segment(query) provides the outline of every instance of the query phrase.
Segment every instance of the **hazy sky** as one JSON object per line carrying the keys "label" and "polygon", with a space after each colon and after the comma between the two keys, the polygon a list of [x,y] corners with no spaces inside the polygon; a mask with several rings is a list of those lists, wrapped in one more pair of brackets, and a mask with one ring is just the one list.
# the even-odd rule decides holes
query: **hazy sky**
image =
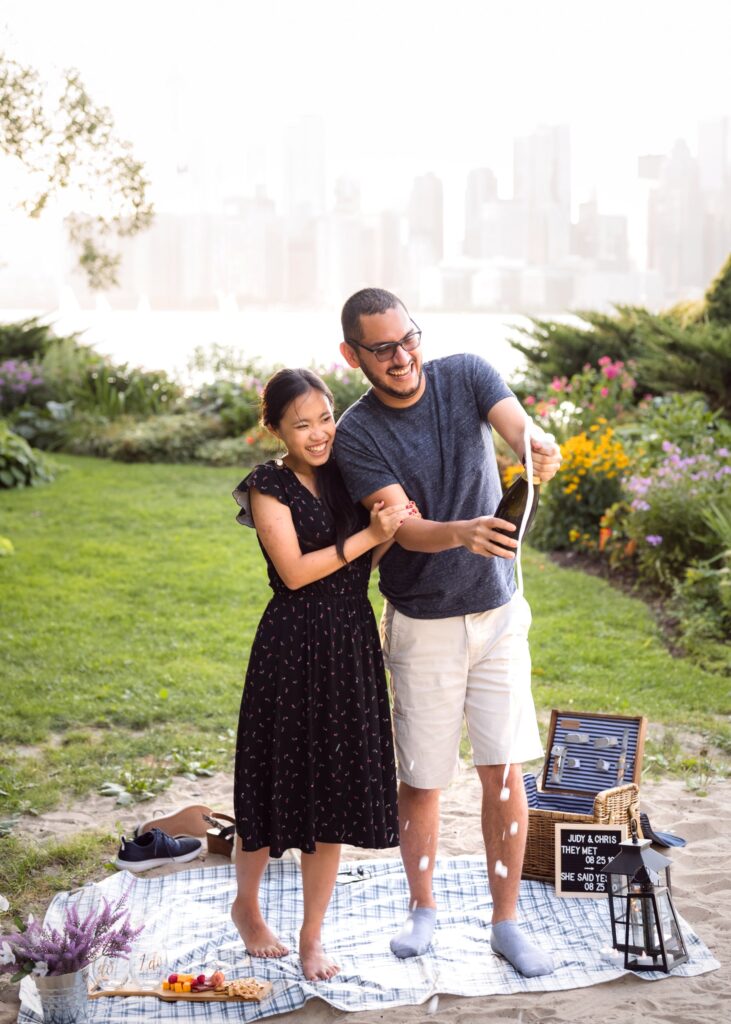
{"label": "hazy sky", "polygon": [[324,0],[198,0],[65,0],[0,0],[0,24],[8,54],[34,62],[44,72],[77,65],[95,99],[111,106],[122,134],[131,139],[154,180],[158,206],[168,209],[178,201],[173,188],[177,168],[205,160],[207,177],[220,195],[265,180],[276,197],[280,190],[281,140],[287,125],[308,114],[324,118],[330,180],[344,173],[360,178],[365,208],[403,203],[413,175],[433,170],[447,181],[447,219],[459,224],[465,173],[473,166],[491,166],[499,176],[503,195],[511,193],[512,139],[542,123],[571,124],[574,202],[588,197],[595,183],[603,212],[626,212],[637,199],[636,158],[639,152],[665,152],[680,135],[694,148],[697,122],[728,114],[731,106],[730,69],[731,5],[720,0],[613,0],[441,0],[370,0],[366,3]]}

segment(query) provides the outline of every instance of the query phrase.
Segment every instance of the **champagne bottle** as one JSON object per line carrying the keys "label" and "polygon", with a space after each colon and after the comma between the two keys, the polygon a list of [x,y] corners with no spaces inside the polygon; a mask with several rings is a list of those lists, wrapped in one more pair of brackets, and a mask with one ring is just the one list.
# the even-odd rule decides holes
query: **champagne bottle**
{"label": "champagne bottle", "polygon": [[[498,533],[518,539],[518,534],[528,501],[528,477],[525,470],[511,485],[503,495],[494,514],[495,518],[502,519],[515,525],[516,529],[513,533],[497,528]],[[531,508],[527,520],[524,537],[533,523],[537,511],[539,500],[540,478],[533,475],[533,495]]]}

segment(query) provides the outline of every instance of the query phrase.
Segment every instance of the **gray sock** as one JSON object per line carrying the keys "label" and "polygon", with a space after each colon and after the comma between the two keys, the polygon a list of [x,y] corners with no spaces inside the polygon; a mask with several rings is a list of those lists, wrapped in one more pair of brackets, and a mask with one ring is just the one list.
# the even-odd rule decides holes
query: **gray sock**
{"label": "gray sock", "polygon": [[552,973],[555,967],[552,957],[533,944],[521,933],[519,925],[516,921],[506,920],[493,925],[490,940],[493,951],[505,957],[519,973],[527,977],[533,977],[545,975]]}
{"label": "gray sock", "polygon": [[407,958],[421,955],[426,952],[431,942],[436,923],[436,908],[418,908],[409,913],[403,928],[390,942],[390,948],[395,955],[400,958]]}

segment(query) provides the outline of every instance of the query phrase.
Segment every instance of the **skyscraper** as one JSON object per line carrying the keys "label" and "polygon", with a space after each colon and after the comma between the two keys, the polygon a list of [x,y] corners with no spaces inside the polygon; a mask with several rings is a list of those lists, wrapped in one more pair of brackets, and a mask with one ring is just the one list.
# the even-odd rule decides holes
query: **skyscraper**
{"label": "skyscraper", "polygon": [[703,232],[704,226],[703,207],[697,162],[693,157],[686,142],[679,139],[664,165],[658,185],[650,192],[648,200],[648,268],[660,272],[666,296],[675,298],[690,290],[701,290],[705,283],[703,252]]}
{"label": "skyscraper", "polygon": [[316,117],[306,117],[287,128],[285,139],[286,214],[289,219],[301,223],[324,212],[326,204],[325,139],[325,132],[322,120]]}
{"label": "skyscraper", "polygon": [[540,265],[559,263],[569,255],[571,200],[570,171],[570,135],[568,125],[541,126],[531,135],[514,140],[514,200],[526,206],[530,225],[528,262]]}
{"label": "skyscraper", "polygon": [[417,254],[417,262],[423,266],[437,264],[443,257],[443,189],[441,180],[431,173],[414,178],[410,197],[408,218],[409,222],[409,244],[411,251]]}
{"label": "skyscraper", "polygon": [[478,258],[484,255],[481,250],[482,232],[482,226],[485,204],[497,201],[498,191],[497,179],[493,171],[488,168],[477,168],[470,171],[467,178],[465,201],[465,214],[464,255]]}

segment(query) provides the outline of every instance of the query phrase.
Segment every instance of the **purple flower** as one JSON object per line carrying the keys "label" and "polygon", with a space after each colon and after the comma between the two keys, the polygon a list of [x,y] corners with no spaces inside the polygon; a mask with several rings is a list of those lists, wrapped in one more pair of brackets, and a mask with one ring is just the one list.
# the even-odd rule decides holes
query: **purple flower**
{"label": "purple flower", "polygon": [[660,535],[655,535],[651,534],[646,536],[645,539],[647,543],[654,547],[659,546],[662,542],[664,538]]}
{"label": "purple flower", "polygon": [[728,448],[722,447],[717,449],[715,453],[718,457],[725,458],[729,457],[731,453]]}
{"label": "purple flower", "polygon": [[650,510],[651,506],[647,502],[640,498],[636,498],[631,504],[631,508],[636,511],[646,511]]}
{"label": "purple flower", "polygon": [[[74,972],[86,966],[98,957],[127,957],[131,951],[132,943],[144,928],[133,928],[130,922],[125,892],[114,905],[103,899],[101,909],[92,908],[82,920],[76,905],[67,910],[61,930],[44,926],[29,917],[25,930],[3,937],[2,947],[3,955],[0,965],[0,973],[18,972],[25,975],[31,971],[55,976]],[[9,951],[15,957],[15,964],[9,962]]]}

